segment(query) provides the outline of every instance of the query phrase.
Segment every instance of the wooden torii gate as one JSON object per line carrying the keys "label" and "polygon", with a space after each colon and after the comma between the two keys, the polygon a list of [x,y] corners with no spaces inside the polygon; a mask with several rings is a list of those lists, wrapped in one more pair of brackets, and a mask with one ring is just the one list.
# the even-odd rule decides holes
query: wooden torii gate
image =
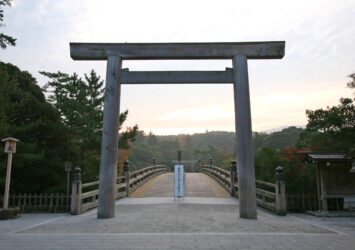
{"label": "wooden torii gate", "polygon": [[[72,60],[107,60],[107,67],[104,104],[104,116],[100,166],[99,189],[98,218],[110,218],[115,216],[115,200],[117,169],[118,119],[120,111],[120,102],[121,84],[159,84],[172,83],[176,84],[217,83],[232,83],[234,87],[235,120],[237,144],[236,154],[237,158],[239,193],[239,214],[241,218],[257,219],[254,160],[252,146],[252,135],[249,88],[247,59],[280,59],[284,57],[285,41],[273,41],[271,42],[248,42],[226,43],[70,43],[70,49]],[[161,59],[231,59],[233,63],[233,69],[227,69],[223,71],[184,71],[136,72],[121,69],[122,60],[158,60]]]}

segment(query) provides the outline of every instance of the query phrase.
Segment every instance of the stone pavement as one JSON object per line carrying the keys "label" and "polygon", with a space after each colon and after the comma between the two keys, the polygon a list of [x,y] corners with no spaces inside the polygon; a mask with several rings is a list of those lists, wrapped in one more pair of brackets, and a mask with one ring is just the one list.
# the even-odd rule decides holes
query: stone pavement
{"label": "stone pavement", "polygon": [[64,214],[25,214],[19,219],[0,222],[0,249],[144,249],[303,249],[354,249],[355,243],[355,218],[318,218],[302,214],[296,214],[279,217],[262,210],[258,211],[258,220],[248,220],[238,218],[238,207],[234,199],[221,198],[219,204],[214,204],[218,198],[187,198],[182,202],[173,202],[171,197],[163,198],[128,198],[117,201],[116,212],[116,217],[111,219],[96,219],[96,210],[77,216],[72,216]]}

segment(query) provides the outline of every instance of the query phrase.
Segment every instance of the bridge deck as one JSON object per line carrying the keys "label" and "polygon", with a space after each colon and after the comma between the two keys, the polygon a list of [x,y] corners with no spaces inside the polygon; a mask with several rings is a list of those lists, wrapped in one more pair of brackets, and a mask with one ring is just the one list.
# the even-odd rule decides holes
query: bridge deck
{"label": "bridge deck", "polygon": [[[200,197],[223,198],[229,198],[231,197],[228,192],[224,189],[214,180],[205,174],[201,173],[186,173],[185,178],[185,193],[186,197]],[[151,180],[150,180],[130,195],[130,197],[134,198],[149,197],[173,197],[173,173],[167,173],[159,176]]]}

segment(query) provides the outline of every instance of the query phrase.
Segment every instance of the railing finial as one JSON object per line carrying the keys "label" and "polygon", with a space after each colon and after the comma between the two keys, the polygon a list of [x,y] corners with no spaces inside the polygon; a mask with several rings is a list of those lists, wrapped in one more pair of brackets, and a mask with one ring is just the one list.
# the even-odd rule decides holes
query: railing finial
{"label": "railing finial", "polygon": [[231,171],[236,172],[237,170],[237,162],[234,160],[233,160],[230,162],[231,166]]}
{"label": "railing finial", "polygon": [[81,181],[81,168],[78,166],[77,166],[74,168],[73,181]]}
{"label": "railing finial", "polygon": [[275,202],[276,208],[276,213],[279,215],[286,215],[287,211],[286,198],[286,191],[284,179],[284,175],[283,168],[280,166],[279,165],[276,169],[276,177],[275,188],[276,198]]}
{"label": "railing finial", "polygon": [[279,165],[276,169],[276,180],[280,180],[278,181],[284,180],[284,171],[282,167],[280,166]]}
{"label": "railing finial", "polygon": [[123,169],[125,173],[129,171],[129,162],[127,159],[124,163],[124,168]]}

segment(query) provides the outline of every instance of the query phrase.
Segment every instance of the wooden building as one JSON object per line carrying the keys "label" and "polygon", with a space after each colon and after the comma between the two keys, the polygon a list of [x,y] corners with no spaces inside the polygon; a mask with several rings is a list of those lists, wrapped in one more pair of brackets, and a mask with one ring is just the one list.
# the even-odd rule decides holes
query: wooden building
{"label": "wooden building", "polygon": [[350,209],[355,207],[355,161],[349,156],[345,154],[339,154],[335,153],[333,154],[311,153],[304,153],[305,157],[305,162],[316,166],[317,170],[317,187],[320,211],[327,212],[328,210],[328,199],[335,198],[339,198],[345,201],[354,201],[349,207]]}

